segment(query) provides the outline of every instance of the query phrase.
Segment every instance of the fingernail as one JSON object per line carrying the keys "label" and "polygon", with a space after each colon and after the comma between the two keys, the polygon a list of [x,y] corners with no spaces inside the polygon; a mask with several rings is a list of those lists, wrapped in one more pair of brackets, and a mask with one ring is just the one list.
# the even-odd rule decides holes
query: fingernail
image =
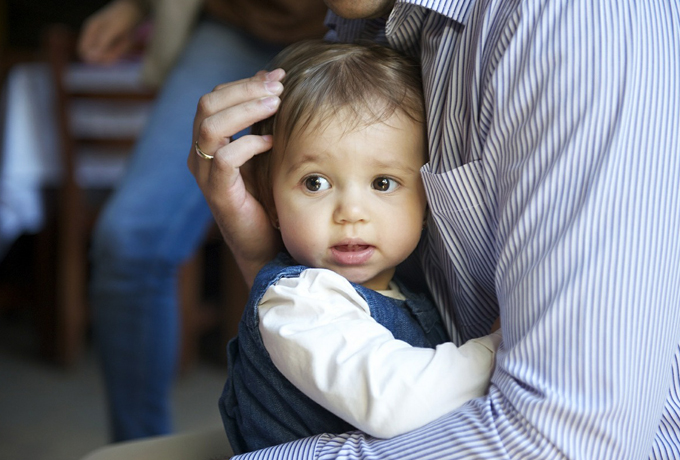
{"label": "fingernail", "polygon": [[277,108],[281,100],[277,97],[266,97],[261,99],[261,103],[271,110],[273,110]]}
{"label": "fingernail", "polygon": [[279,95],[283,88],[283,86],[280,82],[276,81],[266,81],[265,83],[265,87],[267,91],[271,94],[274,94]]}
{"label": "fingernail", "polygon": [[272,143],[272,135],[263,135],[261,136],[263,140],[270,143],[271,141]]}
{"label": "fingernail", "polygon": [[271,81],[277,81],[281,79],[285,73],[283,70],[279,68],[269,72],[266,74],[265,79]]}

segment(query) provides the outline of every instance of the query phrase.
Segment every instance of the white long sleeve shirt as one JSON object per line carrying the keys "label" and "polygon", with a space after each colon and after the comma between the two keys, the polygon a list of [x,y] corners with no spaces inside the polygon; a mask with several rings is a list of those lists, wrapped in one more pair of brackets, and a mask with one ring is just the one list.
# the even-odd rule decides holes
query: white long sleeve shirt
{"label": "white long sleeve shirt", "polygon": [[[459,347],[450,342],[439,345],[436,349],[416,348],[394,338],[390,331],[371,318],[369,306],[345,278],[331,271],[322,269],[307,269],[298,278],[284,278],[268,289],[258,307],[260,332],[265,346],[272,360],[281,373],[305,394],[326,409],[365,432],[377,437],[388,438],[422,427],[467,402],[486,393],[494,362],[495,351],[500,341],[500,332],[470,341]],[[392,284],[390,291],[381,291],[383,295],[404,299],[396,285]],[[442,380],[450,383],[447,391],[440,390]]]}

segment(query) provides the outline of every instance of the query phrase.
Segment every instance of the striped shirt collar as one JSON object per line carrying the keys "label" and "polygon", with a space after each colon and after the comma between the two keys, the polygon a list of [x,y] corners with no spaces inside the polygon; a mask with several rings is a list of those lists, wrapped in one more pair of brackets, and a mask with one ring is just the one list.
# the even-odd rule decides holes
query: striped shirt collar
{"label": "striped shirt collar", "polygon": [[350,42],[358,40],[370,40],[386,44],[385,29],[392,30],[398,29],[398,25],[404,21],[404,17],[414,10],[413,6],[418,6],[442,15],[464,25],[467,20],[472,6],[475,0],[436,1],[432,0],[397,0],[388,20],[384,18],[350,20],[340,17],[329,11],[325,21],[329,31],[326,38],[333,41]]}
{"label": "striped shirt collar", "polygon": [[397,0],[395,3],[395,7],[400,4],[409,4],[422,7],[433,11],[464,25],[466,23],[471,7],[474,3],[474,0],[459,0],[447,1],[425,0]]}

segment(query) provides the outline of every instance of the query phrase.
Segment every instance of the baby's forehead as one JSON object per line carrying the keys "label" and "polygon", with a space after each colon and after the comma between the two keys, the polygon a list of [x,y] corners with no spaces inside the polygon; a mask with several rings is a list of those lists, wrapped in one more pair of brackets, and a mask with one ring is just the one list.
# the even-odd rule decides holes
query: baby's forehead
{"label": "baby's forehead", "polygon": [[314,129],[322,129],[326,127],[330,124],[341,124],[349,130],[368,125],[376,121],[378,117],[370,107],[366,105],[355,105],[333,106],[324,105],[316,107],[312,110],[306,110],[295,124],[296,128],[301,130],[305,128]]}
{"label": "baby's forehead", "polygon": [[288,132],[280,132],[279,139],[274,140],[284,141],[294,136],[321,134],[331,125],[342,127],[342,133],[347,134],[362,130],[368,127],[381,124],[390,125],[395,116],[410,120],[413,124],[423,124],[411,118],[406,112],[398,108],[386,109],[384,104],[378,103],[374,105],[346,106],[337,108],[325,107],[302,114],[296,121],[289,125]]}
{"label": "baby's forehead", "polygon": [[[336,156],[352,162],[352,155],[361,154],[360,161],[365,160],[364,156],[378,156],[395,164],[406,163],[410,164],[418,163],[418,168],[427,161],[427,151],[425,139],[425,128],[422,122],[415,120],[400,110],[393,111],[391,115],[377,116],[373,113],[359,113],[344,111],[328,111],[323,114],[308,118],[302,123],[295,127],[289,136],[279,136],[274,142],[274,165],[320,161],[337,161]],[[351,156],[348,152],[354,152]]]}

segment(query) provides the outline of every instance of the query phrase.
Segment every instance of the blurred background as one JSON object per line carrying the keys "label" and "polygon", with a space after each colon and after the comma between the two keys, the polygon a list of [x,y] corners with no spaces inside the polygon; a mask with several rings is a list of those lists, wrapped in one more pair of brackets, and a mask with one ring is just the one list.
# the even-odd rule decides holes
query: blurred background
{"label": "blurred background", "polygon": [[[74,38],[84,20],[109,0],[0,0],[0,436],[0,459],[77,459],[110,441],[106,405],[99,360],[93,349],[86,289],[89,273],[87,254],[92,225],[99,209],[119,179],[132,143],[145,121],[155,92],[138,84],[139,56],[133,53],[116,66],[96,67],[78,63],[73,52]],[[182,268],[179,295],[182,303],[180,365],[172,396],[176,432],[199,430],[221,424],[217,404],[226,375],[223,347],[234,332],[239,309],[224,308],[225,303],[242,304],[244,291],[222,282],[240,278],[216,230],[210,229],[199,252]],[[142,27],[139,46],[144,47]]]}

